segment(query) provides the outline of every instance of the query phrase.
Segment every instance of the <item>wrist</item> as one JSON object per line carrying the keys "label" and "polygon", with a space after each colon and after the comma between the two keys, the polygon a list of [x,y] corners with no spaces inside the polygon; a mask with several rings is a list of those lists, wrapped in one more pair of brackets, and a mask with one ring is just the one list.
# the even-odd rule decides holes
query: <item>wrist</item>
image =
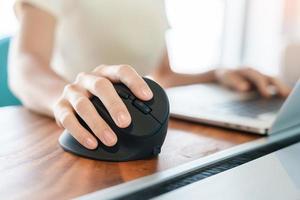
{"label": "wrist", "polygon": [[219,69],[214,69],[207,72],[208,73],[210,78],[210,82],[218,82],[218,77]]}
{"label": "wrist", "polygon": [[214,82],[221,83],[224,76],[228,71],[229,70],[223,67],[219,67],[213,70]]}

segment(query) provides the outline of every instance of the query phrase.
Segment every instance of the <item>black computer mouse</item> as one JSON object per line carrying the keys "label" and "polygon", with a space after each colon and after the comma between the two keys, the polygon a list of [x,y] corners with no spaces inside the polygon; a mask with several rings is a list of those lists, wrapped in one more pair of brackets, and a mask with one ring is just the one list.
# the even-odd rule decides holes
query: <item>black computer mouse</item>
{"label": "black computer mouse", "polygon": [[[91,101],[100,115],[107,123],[117,135],[118,141],[116,145],[112,147],[107,147],[98,139],[99,146],[94,150],[90,150],[81,145],[71,134],[66,131],[59,137],[59,142],[63,149],[74,154],[93,159],[107,161],[126,161],[150,158],[159,154],[167,133],[169,114],[169,102],[165,91],[155,82],[145,77],[144,79],[151,89],[153,93],[153,98],[148,101],[142,101],[133,95],[133,94],[124,84],[118,83],[114,84],[114,87],[125,104],[131,116],[132,120],[131,124],[126,128],[120,128],[116,125],[101,101],[95,96],[91,97]],[[77,115],[77,118],[82,125],[93,134],[85,122]]]}

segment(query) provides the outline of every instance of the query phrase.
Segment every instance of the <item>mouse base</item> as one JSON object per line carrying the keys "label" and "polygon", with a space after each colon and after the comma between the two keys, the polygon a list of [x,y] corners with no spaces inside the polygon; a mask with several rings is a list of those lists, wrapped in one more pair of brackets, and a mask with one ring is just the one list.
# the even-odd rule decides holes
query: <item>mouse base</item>
{"label": "mouse base", "polygon": [[117,162],[134,161],[132,160],[150,159],[156,157],[160,153],[162,144],[155,147],[149,148],[145,148],[141,147],[134,151],[133,152],[131,148],[127,148],[123,145],[119,145],[118,143],[113,147],[107,147],[102,144],[98,146],[95,150],[90,150],[86,148],[77,141],[70,133],[65,130],[59,138],[59,143],[64,150],[73,154],[83,157],[95,160],[106,161]]}

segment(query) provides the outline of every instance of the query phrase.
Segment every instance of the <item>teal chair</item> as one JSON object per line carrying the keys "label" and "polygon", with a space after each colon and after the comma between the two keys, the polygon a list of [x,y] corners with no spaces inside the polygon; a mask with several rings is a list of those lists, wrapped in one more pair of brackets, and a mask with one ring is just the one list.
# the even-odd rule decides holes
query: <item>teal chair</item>
{"label": "teal chair", "polygon": [[0,39],[0,107],[6,106],[17,105],[21,105],[20,101],[12,94],[8,86],[8,82],[7,67],[8,53],[9,49],[10,39],[11,38],[8,37]]}

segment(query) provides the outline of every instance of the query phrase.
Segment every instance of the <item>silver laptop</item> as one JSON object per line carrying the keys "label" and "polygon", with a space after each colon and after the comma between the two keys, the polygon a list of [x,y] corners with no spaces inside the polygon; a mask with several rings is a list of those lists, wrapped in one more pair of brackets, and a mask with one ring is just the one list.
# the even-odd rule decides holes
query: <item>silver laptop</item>
{"label": "silver laptop", "polygon": [[170,101],[171,116],[182,119],[213,125],[250,132],[261,134],[270,134],[269,130],[276,118],[278,112],[285,100],[285,99],[278,97],[274,97],[269,99],[263,98],[256,92],[240,93],[227,89],[216,84],[199,84],[195,85],[185,86],[167,89],[167,93]]}

